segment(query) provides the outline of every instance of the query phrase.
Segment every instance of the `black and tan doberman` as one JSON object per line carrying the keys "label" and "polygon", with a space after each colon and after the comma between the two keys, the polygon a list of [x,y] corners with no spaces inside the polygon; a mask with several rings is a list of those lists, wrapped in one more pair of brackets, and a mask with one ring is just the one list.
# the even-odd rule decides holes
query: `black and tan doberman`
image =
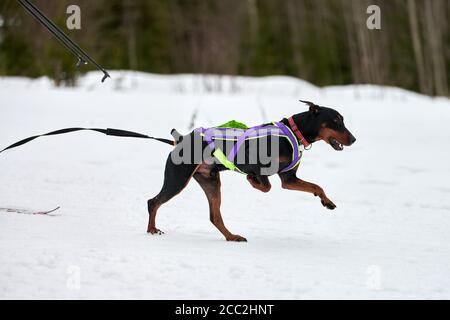
{"label": "black and tan doberman", "polygon": [[[165,168],[164,181],[161,191],[153,198],[148,201],[149,221],[147,231],[152,234],[162,234],[163,232],[156,227],[156,217],[158,208],[182,191],[192,178],[197,181],[205,193],[209,204],[210,220],[224,236],[229,241],[247,241],[244,237],[234,234],[227,229],[222,218],[220,209],[221,205],[221,190],[220,172],[229,169],[222,164],[207,157],[200,162],[192,161],[181,163],[175,163],[172,156],[175,148],[168,157]],[[344,119],[335,109],[319,106],[311,102],[303,101],[309,105],[309,110],[280,121],[284,125],[304,139],[304,145],[323,140],[336,150],[343,150],[343,146],[349,146],[354,143],[356,139],[344,125]],[[273,172],[261,171],[268,166],[259,162],[253,163],[242,163],[236,164],[242,172],[247,173],[247,179],[253,187],[263,192],[267,192],[272,188],[268,177],[273,174],[278,174],[282,183],[282,188],[310,193],[319,198],[323,206],[331,210],[336,208],[335,204],[330,200],[320,186],[300,179],[296,175],[297,167],[284,173],[282,169],[289,165],[292,159],[293,147],[286,139],[280,139],[277,150],[271,150],[272,157],[270,166],[276,162],[277,171]],[[177,138],[177,147],[186,150],[193,150],[193,142],[199,133],[194,131],[187,135]],[[201,150],[208,149],[208,143],[203,140]],[[245,144],[242,148],[244,153],[249,150],[249,145]],[[273,139],[269,136],[264,139]]]}

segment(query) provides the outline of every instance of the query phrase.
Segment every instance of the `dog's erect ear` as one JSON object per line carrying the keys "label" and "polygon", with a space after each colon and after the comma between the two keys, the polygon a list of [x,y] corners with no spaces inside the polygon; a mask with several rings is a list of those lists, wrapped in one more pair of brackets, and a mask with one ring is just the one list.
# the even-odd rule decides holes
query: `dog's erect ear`
{"label": "dog's erect ear", "polygon": [[320,108],[321,107],[309,101],[299,100],[302,102],[308,105],[309,107],[309,111],[313,114],[317,114],[319,112]]}

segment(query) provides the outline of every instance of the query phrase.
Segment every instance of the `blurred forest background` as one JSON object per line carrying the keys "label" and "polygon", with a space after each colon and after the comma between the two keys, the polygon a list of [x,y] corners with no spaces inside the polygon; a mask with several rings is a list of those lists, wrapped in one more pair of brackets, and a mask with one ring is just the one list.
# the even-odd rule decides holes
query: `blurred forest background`
{"label": "blurred forest background", "polygon": [[[193,73],[261,76],[266,75],[288,75],[302,78],[320,86],[333,84],[368,83],[397,86],[431,95],[449,96],[450,42],[449,22],[450,14],[450,0],[205,0],[33,0],[36,5],[74,39],[95,59],[107,69],[129,69],[157,73]],[[21,7],[16,0],[1,0],[0,5],[0,75],[17,75],[35,77],[47,74],[58,83],[73,83],[76,73],[74,57]],[[81,7],[81,30],[68,30],[66,26],[66,9],[71,3]],[[370,30],[366,27],[367,7],[374,4],[381,8],[381,30]],[[83,66],[83,72],[90,69]]]}

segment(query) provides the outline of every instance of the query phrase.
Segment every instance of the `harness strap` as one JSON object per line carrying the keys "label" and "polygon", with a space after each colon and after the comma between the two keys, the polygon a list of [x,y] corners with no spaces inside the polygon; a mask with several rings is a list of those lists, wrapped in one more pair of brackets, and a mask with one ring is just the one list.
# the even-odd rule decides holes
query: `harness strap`
{"label": "harness strap", "polygon": [[292,117],[289,117],[288,120],[290,126],[292,130],[301,143],[304,147],[306,149],[311,145],[304,137],[299,130]]}
{"label": "harness strap", "polygon": [[202,130],[198,130],[204,134],[204,136],[205,140],[210,148],[214,151],[216,148],[215,143],[214,143],[211,130],[203,129],[205,128],[199,128]]}
{"label": "harness strap", "polygon": [[282,123],[280,122],[274,122],[282,131],[289,140],[290,140],[293,150],[292,160],[290,164],[282,170],[280,171],[282,172],[286,172],[294,168],[300,163],[301,159],[301,152],[299,148],[298,142],[297,140],[290,129]]}
{"label": "harness strap", "polygon": [[240,147],[251,134],[255,131],[263,127],[263,125],[259,125],[248,129],[240,136],[230,152],[227,157],[228,161],[232,162],[236,156],[240,148]]}
{"label": "harness strap", "polygon": [[213,151],[212,153],[217,159],[217,160],[227,168],[232,171],[239,170],[237,171],[241,172],[236,166],[233,162],[228,160],[227,157],[220,148],[216,148],[213,138],[212,130],[210,129],[206,129],[202,127],[195,129],[195,131],[203,135],[204,138],[207,143],[209,148]]}

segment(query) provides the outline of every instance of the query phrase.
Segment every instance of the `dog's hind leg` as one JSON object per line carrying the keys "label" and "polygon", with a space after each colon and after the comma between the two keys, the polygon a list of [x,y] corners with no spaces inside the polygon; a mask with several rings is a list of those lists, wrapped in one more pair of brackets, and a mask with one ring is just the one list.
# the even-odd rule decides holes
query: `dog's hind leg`
{"label": "dog's hind leg", "polygon": [[221,202],[221,191],[220,189],[221,185],[219,172],[209,165],[203,164],[198,167],[198,168],[193,177],[199,184],[205,193],[208,200],[210,213],[210,220],[216,227],[225,237],[227,241],[248,241],[243,237],[238,235],[232,234],[225,226],[221,214],[220,210]]}
{"label": "dog's hind leg", "polygon": [[162,234],[163,232],[156,228],[156,217],[157,211],[161,205],[168,201],[183,190],[198,167],[198,164],[175,164],[172,160],[170,154],[166,163],[163,186],[158,195],[148,201],[149,222],[148,225],[147,232],[153,234]]}

